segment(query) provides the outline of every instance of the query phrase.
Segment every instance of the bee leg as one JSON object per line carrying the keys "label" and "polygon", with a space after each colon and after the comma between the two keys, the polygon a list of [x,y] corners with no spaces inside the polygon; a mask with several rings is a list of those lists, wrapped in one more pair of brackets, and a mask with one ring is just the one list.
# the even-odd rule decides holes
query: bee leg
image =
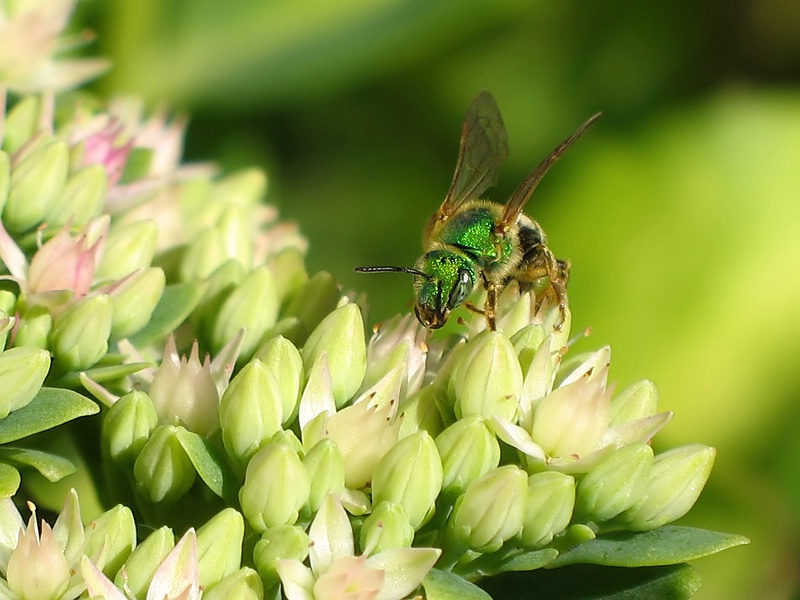
{"label": "bee leg", "polygon": [[483,312],[488,324],[489,330],[496,331],[496,311],[498,292],[498,286],[494,283],[486,280],[485,284],[487,295],[486,303]]}
{"label": "bee leg", "polygon": [[[557,259],[546,245],[538,243],[533,254],[534,258],[517,278],[523,286],[521,290],[528,286],[537,287],[536,283],[546,277],[547,283],[544,293],[557,303],[560,315],[560,319],[555,327],[557,331],[561,330],[565,321],[568,307],[567,284],[569,278],[570,268],[570,261]],[[541,299],[537,298],[537,304],[541,305]]]}

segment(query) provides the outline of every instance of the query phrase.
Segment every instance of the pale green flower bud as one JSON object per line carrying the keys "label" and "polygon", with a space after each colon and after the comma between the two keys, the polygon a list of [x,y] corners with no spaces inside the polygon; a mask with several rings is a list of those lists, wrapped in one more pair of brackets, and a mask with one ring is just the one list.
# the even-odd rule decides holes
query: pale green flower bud
{"label": "pale green flower bud", "polygon": [[37,600],[47,600],[60,598],[68,588],[70,573],[69,566],[50,527],[46,522],[42,522],[41,537],[35,521],[36,517],[35,511],[29,521],[27,528],[20,533],[18,542],[9,557],[6,572],[6,581],[13,598]]}
{"label": "pale green flower bud", "polygon": [[571,519],[575,502],[575,482],[572,476],[553,471],[534,474],[528,478],[528,491],[521,540],[523,545],[529,547],[540,547],[548,544],[552,541],[553,537],[561,532],[568,526]]}
{"label": "pale green flower bud", "polygon": [[8,414],[29,404],[40,390],[50,366],[50,357],[47,351],[39,348],[31,347],[15,347],[0,353],[0,389],[4,391],[0,396],[0,419],[5,418]]}
{"label": "pale green flower bud", "polygon": [[263,579],[265,584],[269,587],[279,582],[277,570],[279,561],[283,559],[292,559],[302,562],[308,557],[310,541],[307,533],[299,526],[282,525],[270,528],[261,535],[261,539],[256,543],[253,552],[253,559],[259,574]]}
{"label": "pale green flower bud", "polygon": [[642,497],[653,465],[653,452],[651,446],[645,443],[632,443],[616,450],[589,471],[579,482],[577,490],[576,512],[588,520],[599,523],[611,519],[630,507]]}
{"label": "pale green flower bud", "polygon": [[163,294],[166,283],[165,275],[162,269],[158,267],[151,267],[140,271],[132,276],[112,292],[113,314],[110,338],[114,340],[129,337],[141,330],[151,319],[154,311]]}
{"label": "pale green flower bud", "polygon": [[182,428],[177,426],[165,425],[156,428],[142,449],[134,464],[134,475],[137,487],[151,502],[174,502],[183,496],[192,486],[196,477],[196,470],[179,441],[177,434]]}
{"label": "pale green flower bud", "polygon": [[173,336],[169,337],[165,349],[163,359],[150,385],[149,393],[161,422],[168,423],[181,423],[188,429],[203,436],[208,436],[219,427],[219,397],[211,367],[211,363],[208,357],[200,363],[198,344],[193,344],[189,357],[178,355]]}
{"label": "pale green flower bud", "polygon": [[62,191],[66,182],[69,162],[69,150],[66,142],[53,140],[44,143],[25,157],[12,171],[8,196],[2,215],[4,225],[10,232],[20,233],[31,229],[43,221],[57,197]]}
{"label": "pale green flower bud", "polygon": [[180,281],[202,280],[208,277],[228,259],[225,250],[221,234],[215,227],[209,227],[198,234],[188,246],[183,256],[180,267]]}
{"label": "pale green flower bud", "polygon": [[385,501],[375,506],[372,513],[364,520],[360,533],[360,544],[362,549],[370,554],[376,554],[391,548],[411,547],[414,537],[414,529],[409,522],[405,512],[399,504]]}
{"label": "pale green flower bud", "polygon": [[103,420],[102,427],[102,443],[110,458],[118,465],[132,466],[157,424],[158,418],[154,407],[148,395],[141,391],[134,391],[123,396],[113,404]]}
{"label": "pale green flower bud", "polygon": [[649,417],[657,413],[658,390],[653,382],[647,380],[643,380],[633,384],[621,392],[611,400],[611,426]]}
{"label": "pale green flower bud", "polygon": [[438,408],[438,404],[447,404],[446,393],[439,385],[426,385],[412,395],[406,398],[401,402],[398,411],[402,416],[400,430],[400,438],[419,430],[425,430],[434,435],[441,433],[444,429],[442,414]]}
{"label": "pale green flower bud", "polygon": [[228,575],[216,583],[204,590],[202,596],[203,600],[226,600],[233,598],[240,600],[261,600],[264,596],[263,584],[257,572],[249,567],[243,567]]}
{"label": "pale green flower bud", "polygon": [[300,352],[290,341],[280,334],[270,339],[259,348],[254,357],[260,360],[267,366],[274,376],[279,388],[282,402],[282,424],[285,426],[291,423],[297,415],[300,396],[305,376],[303,362]]}
{"label": "pale green flower bud", "polygon": [[357,305],[348,303],[326,316],[310,335],[302,351],[302,355],[306,366],[312,365],[324,351],[327,354],[335,401],[337,408],[342,406],[358,391],[366,372],[366,345],[362,315]]}
{"label": "pale green flower bud", "polygon": [[294,294],[284,312],[284,317],[295,317],[299,323],[297,337],[289,338],[299,346],[303,345],[312,331],[317,328],[323,319],[336,308],[341,296],[339,284],[331,274],[324,271],[320,271],[311,276],[301,289]]}
{"label": "pale green flower bud", "polygon": [[335,442],[329,438],[323,438],[303,457],[303,463],[307,471],[310,483],[310,491],[308,503],[312,512],[316,512],[322,504],[326,496],[330,493],[339,493],[345,488],[345,468],[343,459]]}
{"label": "pale green flower bud", "polygon": [[240,513],[232,508],[226,508],[213,517],[197,530],[197,554],[199,563],[200,585],[206,587],[213,585],[239,569],[241,564],[242,545],[244,534],[244,521]]}
{"label": "pale green flower bud", "polygon": [[99,164],[92,164],[78,171],[69,177],[63,190],[56,198],[54,203],[45,216],[45,220],[50,224],[61,225],[71,222],[75,225],[83,225],[101,214],[107,194],[107,178],[105,169]]}
{"label": "pale green flower bud", "polygon": [[175,546],[174,536],[171,529],[165,526],[150,533],[133,551],[126,561],[123,567],[117,574],[114,581],[117,587],[127,586],[135,598],[144,599],[152,579],[157,569]]}
{"label": "pale green flower bud", "polygon": [[[327,435],[335,442],[344,460],[346,486],[351,489],[359,489],[369,484],[373,477],[378,462],[397,442],[400,423],[399,419],[393,422],[390,418],[391,405],[372,406],[367,402],[360,402],[336,412],[326,423]],[[357,436],[352,432],[358,432]]]}
{"label": "pale green flower bud", "polygon": [[36,95],[29,95],[19,100],[8,112],[5,118],[3,142],[3,147],[12,154],[21,148],[39,129],[40,109],[40,97]]}
{"label": "pale green flower bud", "polygon": [[55,319],[50,337],[50,346],[56,359],[66,371],[81,371],[93,366],[107,353],[113,315],[112,301],[108,295],[101,295],[85,297],[70,306]]}
{"label": "pale green flower bud", "polygon": [[454,407],[457,418],[472,416],[481,416],[487,418],[498,417],[507,421],[513,421],[518,410],[518,402],[523,382],[520,364],[511,342],[499,332],[486,330],[468,342],[465,353],[453,372],[452,380],[455,402]]}
{"label": "pale green flower bud", "polygon": [[288,298],[293,297],[306,283],[309,279],[305,266],[305,257],[297,248],[289,247],[271,256],[268,261],[269,268],[275,275],[276,288],[279,299],[283,302]]}
{"label": "pale green flower bud", "polygon": [[252,528],[258,533],[262,533],[270,527],[294,524],[298,517],[300,509],[307,503],[310,492],[310,483],[305,469],[296,452],[287,445],[278,443],[269,443],[255,454],[248,464],[244,482],[238,494],[242,510]]}
{"label": "pale green flower bud", "polygon": [[471,483],[464,494],[458,499],[448,524],[456,540],[461,544],[479,552],[488,553],[498,550],[504,542],[515,536],[522,530],[528,491],[526,473],[514,465],[505,465],[486,474]]}
{"label": "pale green flower bud", "polygon": [[517,354],[524,373],[527,374],[528,369],[531,364],[536,353],[542,344],[546,336],[542,325],[538,323],[533,323],[527,325],[515,333],[510,339]]}
{"label": "pale green flower bud", "polygon": [[471,482],[497,467],[500,459],[500,447],[496,438],[489,430],[481,417],[474,416],[460,419],[443,431],[435,440],[443,465],[443,490],[447,493],[458,495],[464,491]]}
{"label": "pale green flower bud", "polygon": [[27,310],[20,317],[14,340],[14,346],[31,346],[46,349],[48,349],[48,340],[53,324],[53,320],[47,308],[40,305],[34,305]]}
{"label": "pale green flower bud", "polygon": [[584,376],[573,382],[555,389],[539,403],[533,415],[532,436],[534,441],[542,447],[550,457],[581,457],[594,451],[608,428],[609,422],[609,398],[605,388],[603,378]]}
{"label": "pale green flower bud", "polygon": [[15,312],[17,303],[17,296],[13,292],[6,290],[0,290],[0,310],[4,311],[7,315],[11,315]]}
{"label": "pale green flower bud", "polygon": [[131,511],[127,506],[118,505],[93,520],[90,526],[86,528],[87,538],[86,537],[85,555],[108,577],[113,577],[119,570],[131,554],[136,545],[136,525]]}
{"label": "pale green flower bud", "polygon": [[267,186],[267,176],[261,169],[251,168],[241,170],[229,175],[218,181],[212,190],[212,196],[210,204],[219,204],[224,203],[236,205],[244,208],[253,207],[259,204],[264,196]]}
{"label": "pale green flower bud", "polygon": [[[0,150],[0,214],[1,214],[7,200],[11,176],[10,158],[7,152]],[[9,122],[6,120],[5,125]]]}
{"label": "pale green flower bud", "polygon": [[95,274],[96,278],[106,280],[118,280],[134,272],[151,266],[155,251],[158,232],[158,227],[153,220],[140,220],[112,229],[107,236],[103,253]]}
{"label": "pale green flower bud", "polygon": [[227,251],[227,257],[237,260],[241,265],[247,269],[251,268],[252,262],[252,241],[251,226],[248,209],[231,204],[224,211],[220,217],[217,227]]}
{"label": "pale green flower bud", "polygon": [[241,329],[247,329],[240,356],[244,361],[252,356],[265,332],[276,323],[279,306],[273,276],[267,267],[261,267],[252,271],[238,287],[233,290],[223,303],[215,320],[211,337],[212,349],[217,352],[236,336]]}
{"label": "pale green flower bud", "polygon": [[697,500],[710,474],[716,454],[715,448],[698,444],[694,444],[673,449],[656,456],[649,477],[644,494],[635,504],[621,515],[621,519],[630,530],[647,530],[659,527],[675,520],[687,513]]}
{"label": "pale green flower bud", "polygon": [[403,508],[412,527],[416,530],[429,519],[433,512],[436,499],[441,491],[443,479],[442,463],[435,442],[427,432],[419,431],[401,440],[390,449],[379,462],[373,475],[372,488],[373,502],[378,503],[386,501],[396,503]]}
{"label": "pale green flower bud", "polygon": [[228,454],[244,464],[255,454],[265,441],[281,429],[282,411],[282,402],[280,389],[270,369],[258,359],[253,359],[243,367],[230,383],[220,400],[219,417],[225,448]]}

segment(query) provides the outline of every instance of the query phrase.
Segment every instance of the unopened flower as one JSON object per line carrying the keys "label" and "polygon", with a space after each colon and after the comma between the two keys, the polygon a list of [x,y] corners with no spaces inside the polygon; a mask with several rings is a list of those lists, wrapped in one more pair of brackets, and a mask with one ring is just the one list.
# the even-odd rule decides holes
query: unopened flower
{"label": "unopened flower", "polygon": [[167,342],[162,363],[156,372],[149,389],[149,394],[161,422],[183,424],[189,430],[204,436],[208,435],[219,427],[219,395],[211,371],[211,359],[207,355],[204,361],[200,362],[198,344],[194,343],[189,357],[179,355],[176,348],[174,338],[170,337]]}
{"label": "unopened flower", "polygon": [[381,600],[400,600],[416,589],[438,558],[442,551],[432,548],[396,548],[370,555],[355,556],[352,528],[341,504],[334,495],[330,495],[316,516],[309,530],[310,546],[310,569],[298,560],[286,559],[279,562],[278,567],[284,594],[288,600],[336,600],[347,597]]}

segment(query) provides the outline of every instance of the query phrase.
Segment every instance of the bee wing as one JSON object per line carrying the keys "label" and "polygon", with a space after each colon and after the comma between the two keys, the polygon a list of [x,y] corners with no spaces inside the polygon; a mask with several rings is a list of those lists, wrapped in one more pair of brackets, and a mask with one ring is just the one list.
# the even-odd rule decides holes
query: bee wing
{"label": "bee wing", "polygon": [[467,112],[462,130],[458,160],[454,175],[448,192],[436,216],[437,220],[448,217],[462,204],[466,201],[477,198],[488,188],[496,182],[501,164],[508,154],[508,137],[496,101],[490,92],[482,91],[473,100]]}
{"label": "bee wing", "polygon": [[496,226],[497,232],[504,232],[515,223],[519,215],[540,181],[550,168],[567,149],[600,117],[602,113],[596,113],[585,122],[569,137],[558,146],[545,158],[537,166],[516,189],[505,206],[500,220]]}

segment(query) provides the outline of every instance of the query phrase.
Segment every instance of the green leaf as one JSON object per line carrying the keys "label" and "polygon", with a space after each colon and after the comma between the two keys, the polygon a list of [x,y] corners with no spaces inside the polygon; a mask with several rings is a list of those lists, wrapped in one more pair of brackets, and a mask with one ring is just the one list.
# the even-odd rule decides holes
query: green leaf
{"label": "green leaf", "polygon": [[69,460],[63,457],[43,451],[25,448],[8,447],[0,448],[0,459],[22,466],[28,466],[34,468],[43,476],[51,482],[55,482],[73,473],[77,470],[74,464]]}
{"label": "green leaf", "polygon": [[60,378],[57,382],[59,386],[71,387],[81,385],[80,377],[82,373],[86,375],[96,383],[101,383],[118,380],[145,369],[153,366],[153,363],[141,362],[91,368],[85,371],[81,372],[71,372]]}
{"label": "green leaf", "polygon": [[550,600],[677,600],[689,598],[699,589],[701,581],[697,571],[687,564],[656,567],[628,568],[605,567],[593,565],[575,565],[554,570],[547,569],[521,573],[506,573],[480,582],[481,586],[488,591],[495,600],[506,598],[546,598]]}
{"label": "green leaf", "polygon": [[511,571],[530,571],[538,569],[550,564],[558,555],[558,551],[552,548],[544,548],[544,549],[522,553],[512,557],[499,565],[493,572],[496,573]]}
{"label": "green leaf", "polygon": [[665,526],[650,531],[642,532],[622,532],[599,536],[562,553],[548,566],[555,567],[579,563],[587,563],[610,566],[634,567],[676,564],[713,554],[734,546],[750,543],[748,539],[743,536],[687,527]]}
{"label": "green leaf", "polygon": [[8,498],[15,494],[19,487],[21,480],[19,472],[11,465],[0,463],[0,499]]}
{"label": "green leaf", "polygon": [[99,413],[99,407],[96,403],[76,392],[67,389],[43,387],[28,405],[10,414],[4,419],[0,421],[0,444],[11,442],[52,428],[80,417]]}
{"label": "green leaf", "polygon": [[474,584],[452,573],[443,571],[436,569],[432,569],[423,580],[422,585],[424,589],[428,600],[491,600],[491,597],[483,590]]}
{"label": "green leaf", "polygon": [[214,493],[227,501],[235,501],[237,492],[239,486],[234,474],[208,441],[197,434],[181,428],[177,434],[178,440],[201,478]]}
{"label": "green leaf", "polygon": [[197,305],[202,297],[206,286],[201,282],[186,282],[167,286],[148,323],[145,327],[130,338],[131,343],[137,347],[147,346],[165,337],[183,323]]}

